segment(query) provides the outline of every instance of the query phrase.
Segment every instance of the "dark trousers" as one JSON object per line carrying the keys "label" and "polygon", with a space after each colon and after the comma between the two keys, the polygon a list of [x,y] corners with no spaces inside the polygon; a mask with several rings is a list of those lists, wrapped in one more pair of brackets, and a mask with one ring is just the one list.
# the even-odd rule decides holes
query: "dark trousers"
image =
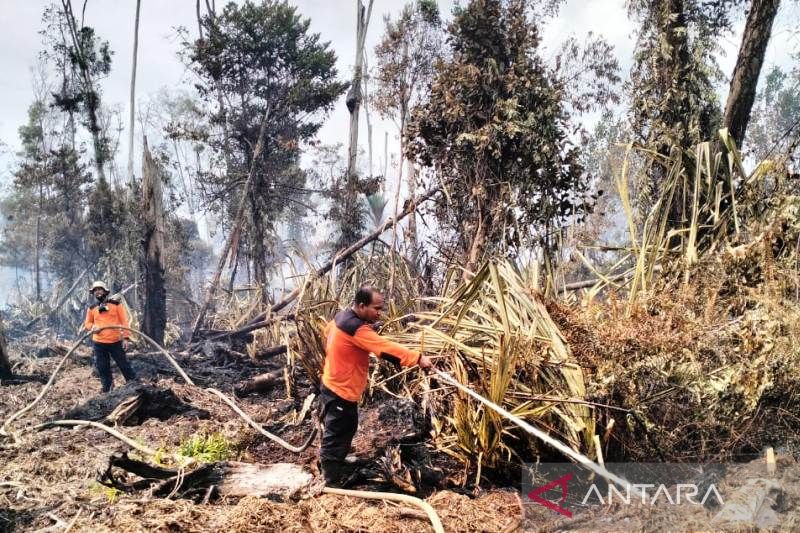
{"label": "dark trousers", "polygon": [[320,450],[320,463],[327,483],[334,484],[339,482],[344,472],[344,461],[350,450],[351,444],[358,427],[358,404],[341,398],[323,385],[321,385],[320,396],[320,417],[323,422],[324,428]]}
{"label": "dark trousers", "polygon": [[131,381],[136,379],[136,375],[129,362],[124,351],[122,341],[114,343],[94,343],[94,356],[96,368],[100,379],[103,393],[111,390],[113,383],[112,372],[109,358],[113,358],[117,366],[127,381]]}

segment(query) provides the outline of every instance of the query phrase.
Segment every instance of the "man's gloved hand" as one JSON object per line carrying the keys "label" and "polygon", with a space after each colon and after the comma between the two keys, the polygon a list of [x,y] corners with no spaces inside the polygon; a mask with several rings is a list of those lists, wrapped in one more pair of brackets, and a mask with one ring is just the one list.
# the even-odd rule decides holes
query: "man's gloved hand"
{"label": "man's gloved hand", "polygon": [[385,321],[377,321],[373,323],[372,322],[371,326],[374,331],[377,332],[385,325]]}

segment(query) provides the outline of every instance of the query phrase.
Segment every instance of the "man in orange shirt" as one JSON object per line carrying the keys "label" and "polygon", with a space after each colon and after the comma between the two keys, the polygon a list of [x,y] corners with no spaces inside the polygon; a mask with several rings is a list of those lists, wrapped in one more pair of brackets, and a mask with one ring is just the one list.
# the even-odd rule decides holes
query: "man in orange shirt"
{"label": "man in orange shirt", "polygon": [[136,375],[129,363],[125,353],[128,343],[129,331],[120,329],[98,329],[107,326],[120,326],[129,327],[129,323],[126,309],[118,300],[108,299],[109,290],[103,282],[95,281],[89,290],[97,300],[97,304],[93,305],[88,309],[84,325],[85,329],[93,332],[94,354],[95,365],[99,375],[103,393],[109,392],[113,385],[112,373],[109,358],[113,358],[118,367],[127,381],[137,380]]}
{"label": "man in orange shirt", "polygon": [[376,290],[369,286],[362,286],[357,292],[352,307],[337,313],[334,319],[327,323],[324,330],[326,351],[320,394],[321,416],[324,423],[324,430],[320,451],[320,464],[327,485],[334,486],[341,483],[344,472],[345,461],[358,425],[358,403],[366,386],[368,378],[369,354],[407,367],[418,365],[424,369],[431,368],[431,360],[426,356],[383,338],[377,334],[373,327],[383,311],[384,297]]}

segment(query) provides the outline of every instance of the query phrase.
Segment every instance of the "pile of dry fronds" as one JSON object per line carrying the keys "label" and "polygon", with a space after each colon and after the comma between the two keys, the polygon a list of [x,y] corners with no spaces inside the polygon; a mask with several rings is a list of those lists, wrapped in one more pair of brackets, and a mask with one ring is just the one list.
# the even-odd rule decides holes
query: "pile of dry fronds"
{"label": "pile of dry fronds", "polygon": [[[722,130],[720,151],[714,153],[710,143],[702,143],[689,157],[676,153],[662,163],[669,169],[669,182],[641,231],[636,229],[629,210],[634,264],[624,288],[597,302],[597,288],[586,295],[581,308],[559,307],[555,313],[580,361],[596,368],[588,391],[594,399],[630,410],[624,417],[612,412],[604,413],[606,423],[615,418],[614,440],[607,449],[614,459],[718,460],[758,452],[765,446],[796,445],[800,421],[795,415],[800,387],[800,276],[798,270],[800,239],[800,198],[786,194],[773,167],[767,160],[747,174],[726,132]],[[668,212],[675,210],[672,198],[680,189],[683,183],[684,202],[679,211],[689,214],[687,227],[667,229]],[[625,187],[621,185],[623,203],[627,205]]]}
{"label": "pile of dry fronds", "polygon": [[[439,367],[449,369],[459,381],[518,416],[544,428],[573,448],[593,456],[594,419],[586,402],[583,370],[575,361],[558,327],[551,318],[544,304],[512,264],[506,262],[485,264],[469,282],[438,298],[429,300],[437,308],[417,314],[419,319],[406,333],[395,336],[402,342],[434,356]],[[503,462],[529,461],[551,450],[540,449],[540,443],[480,404],[460,395],[440,397],[433,420],[438,443],[443,450],[469,464],[497,467]]]}

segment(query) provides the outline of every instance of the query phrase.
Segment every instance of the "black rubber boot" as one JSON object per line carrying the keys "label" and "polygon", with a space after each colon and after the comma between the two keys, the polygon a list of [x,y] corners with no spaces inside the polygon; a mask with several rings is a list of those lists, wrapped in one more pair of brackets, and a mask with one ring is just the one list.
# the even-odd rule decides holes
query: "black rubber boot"
{"label": "black rubber boot", "polygon": [[341,488],[341,484],[345,473],[345,466],[342,462],[333,460],[322,460],[320,464],[322,473],[327,487],[336,487]]}

